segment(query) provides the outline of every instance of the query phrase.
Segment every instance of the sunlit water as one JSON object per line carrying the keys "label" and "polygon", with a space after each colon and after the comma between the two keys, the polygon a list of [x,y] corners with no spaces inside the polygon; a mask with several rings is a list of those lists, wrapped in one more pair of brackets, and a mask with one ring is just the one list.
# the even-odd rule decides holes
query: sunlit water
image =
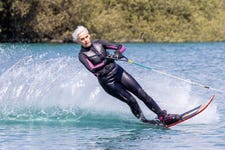
{"label": "sunlit water", "polygon": [[[158,103],[162,108],[172,113],[181,113],[189,109],[199,105],[207,101],[211,95],[216,95],[215,99],[208,109],[198,116],[182,124],[176,126],[170,129],[164,129],[156,127],[152,127],[142,123],[133,116],[128,106],[120,101],[106,94],[99,85],[95,77],[85,69],[79,61],[77,57],[80,47],[75,44],[0,44],[0,140],[0,149],[101,149],[131,149],[135,150],[156,149],[193,149],[197,150],[206,149],[220,150],[225,149],[225,124],[223,123],[225,93],[225,43],[198,43],[176,44],[125,44],[127,51],[123,54],[137,63],[138,63],[166,73],[166,75],[161,74],[145,68],[124,62],[117,62],[135,77],[142,86]],[[140,100],[139,103],[147,118],[155,118],[155,116]],[[193,85],[180,80],[169,77],[167,74],[177,76],[177,77],[203,85],[209,86],[211,90],[198,85]]]}

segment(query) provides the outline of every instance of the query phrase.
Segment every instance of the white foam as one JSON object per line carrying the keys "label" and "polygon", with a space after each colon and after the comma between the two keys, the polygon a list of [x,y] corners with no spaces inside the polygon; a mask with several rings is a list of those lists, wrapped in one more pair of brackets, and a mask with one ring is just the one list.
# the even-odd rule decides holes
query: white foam
{"label": "white foam", "polygon": [[[128,106],[124,103],[116,99],[105,93],[98,83],[97,79],[91,73],[86,70],[78,60],[71,57],[58,57],[45,59],[46,54],[35,57],[33,56],[29,56],[22,58],[0,76],[0,106],[5,106],[4,112],[19,108],[33,107],[38,107],[43,109],[56,106],[71,111],[70,108],[76,108],[83,109],[90,113],[95,112],[100,114],[109,113],[114,113],[126,116],[133,117],[133,116]],[[197,93],[192,91],[192,86],[167,78],[159,76],[143,70],[139,68],[139,70],[132,69],[125,65],[127,69],[139,82],[146,91],[150,95],[157,101],[162,108],[167,110],[172,113],[181,113],[207,101],[207,99],[197,95]],[[211,123],[219,120],[219,117],[216,104],[214,103],[203,113],[188,123]],[[142,102],[138,101],[141,107],[148,118],[154,118],[155,116]]]}

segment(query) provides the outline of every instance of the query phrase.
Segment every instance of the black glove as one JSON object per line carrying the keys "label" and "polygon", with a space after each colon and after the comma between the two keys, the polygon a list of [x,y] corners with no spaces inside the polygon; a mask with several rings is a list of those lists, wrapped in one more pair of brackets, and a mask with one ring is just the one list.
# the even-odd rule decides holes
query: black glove
{"label": "black glove", "polygon": [[113,56],[116,60],[120,59],[124,57],[119,51],[115,51],[114,54],[114,56]]}

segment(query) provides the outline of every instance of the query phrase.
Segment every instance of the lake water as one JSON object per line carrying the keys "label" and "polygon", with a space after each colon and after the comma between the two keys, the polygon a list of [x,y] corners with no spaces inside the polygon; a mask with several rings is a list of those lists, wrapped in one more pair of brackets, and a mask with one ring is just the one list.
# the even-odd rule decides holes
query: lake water
{"label": "lake water", "polygon": [[[199,105],[207,101],[211,95],[216,95],[215,99],[208,109],[198,116],[182,124],[176,126],[170,129],[164,129],[147,125],[142,123],[135,118],[130,111],[127,105],[106,94],[99,85],[96,78],[84,68],[77,58],[80,46],[76,44],[0,44],[0,149],[20,149],[24,150],[29,149],[35,150],[48,149],[63,149],[67,150],[74,149],[91,149],[98,150],[113,149],[146,150],[150,149],[155,150],[170,150],[174,149],[179,150],[188,150],[192,149],[197,150],[221,150],[225,149],[225,123],[221,122],[225,111],[225,43],[200,43],[170,44],[166,43],[162,44],[151,43],[143,44],[124,44],[127,48],[124,55],[138,63],[189,81],[209,86],[211,90],[176,79],[170,77],[126,62],[117,62],[127,70],[158,103],[162,109],[166,109],[169,113],[181,113],[191,108]],[[147,118],[155,118],[155,115],[140,101],[138,102]]]}

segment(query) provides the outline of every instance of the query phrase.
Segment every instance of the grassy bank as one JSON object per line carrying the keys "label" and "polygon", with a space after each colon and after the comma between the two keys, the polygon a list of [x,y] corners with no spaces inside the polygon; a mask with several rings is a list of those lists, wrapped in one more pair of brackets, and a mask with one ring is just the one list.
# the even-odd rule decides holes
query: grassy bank
{"label": "grassy bank", "polygon": [[69,42],[72,40],[71,35],[76,26],[81,24],[88,27],[91,33],[94,38],[103,39],[107,39],[111,41],[124,42],[197,42],[220,41],[225,41],[225,0],[154,0],[91,0],[56,0],[52,1],[46,0],[32,0],[28,1],[24,0],[5,0],[4,2],[0,2],[0,12],[1,16],[0,25],[0,41],[3,42],[57,42]]}

